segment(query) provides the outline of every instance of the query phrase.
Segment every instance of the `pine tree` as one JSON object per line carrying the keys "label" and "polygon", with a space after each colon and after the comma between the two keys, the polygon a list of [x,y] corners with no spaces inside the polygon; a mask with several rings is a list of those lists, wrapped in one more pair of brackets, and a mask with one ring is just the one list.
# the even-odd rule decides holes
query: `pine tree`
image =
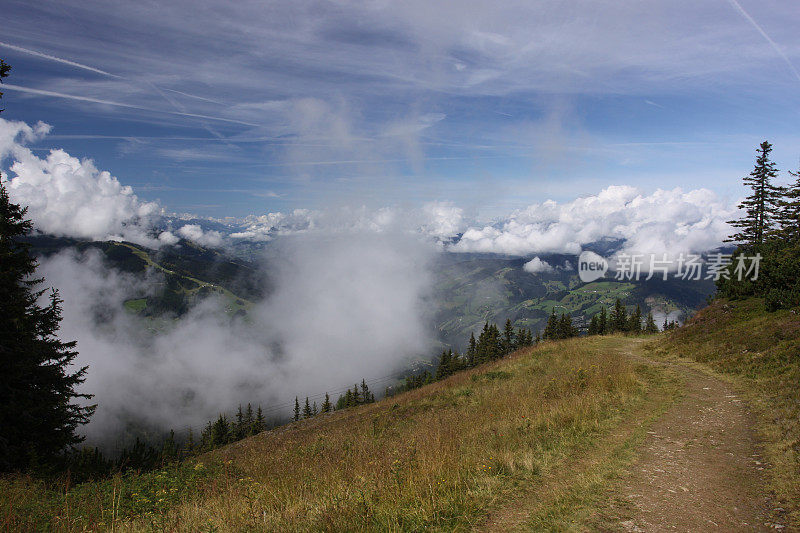
{"label": "pine tree", "polygon": [[260,404],[257,409],[256,416],[253,425],[253,434],[260,433],[266,429],[266,421]]}
{"label": "pine tree", "polygon": [[628,322],[628,326],[627,330],[635,334],[641,333],[642,329],[641,318],[641,309],[639,305],[637,305],[635,311],[631,314]]}
{"label": "pine tree", "polygon": [[193,431],[191,427],[189,427],[188,432],[186,447],[187,452],[190,454],[194,452],[195,450],[195,442],[194,435]]}
{"label": "pine tree", "polygon": [[795,178],[795,181],[786,187],[781,189],[782,195],[778,202],[779,209],[776,218],[777,226],[775,236],[793,242],[800,240],[800,170],[796,173],[789,170],[789,174]]}
{"label": "pine tree", "polygon": [[175,439],[175,435],[174,430],[170,430],[168,437],[163,442],[161,454],[162,462],[166,463],[174,461],[178,458],[178,447]]}
{"label": "pine tree", "polygon": [[627,330],[628,324],[628,319],[626,310],[620,299],[617,297],[615,305],[610,317],[610,332],[623,332]]}
{"label": "pine tree", "polygon": [[312,416],[316,416],[318,414],[318,410],[317,405],[315,400],[312,405]]}
{"label": "pine tree", "polygon": [[765,140],[758,149],[758,157],[754,169],[747,177],[743,178],[743,182],[750,187],[752,193],[739,204],[739,208],[745,211],[744,217],[738,220],[728,221],[732,226],[739,228],[739,232],[729,238],[726,242],[738,242],[749,246],[753,246],[762,244],[766,235],[770,233],[773,227],[773,219],[776,214],[779,200],[780,190],[772,184],[772,180],[777,177],[777,169],[774,163],[768,158],[773,146]]}
{"label": "pine tree", "polygon": [[598,333],[601,335],[608,333],[608,316],[606,308],[602,306],[600,316],[598,322]]}
{"label": "pine tree", "polygon": [[543,339],[556,339],[558,334],[558,322],[559,320],[557,316],[554,307],[545,327],[543,335]]}
{"label": "pine tree", "polygon": [[450,361],[450,353],[443,349],[440,359],[439,363],[437,367],[435,378],[438,381],[449,375]]}
{"label": "pine tree", "polygon": [[329,395],[326,391],[325,395],[325,399],[321,407],[321,411],[324,413],[329,413],[332,409],[332,404],[331,404]]}
{"label": "pine tree", "polygon": [[513,327],[510,319],[507,319],[504,329],[502,341],[502,353],[507,354],[514,350],[515,346],[515,336]]}
{"label": "pine tree", "polygon": [[307,397],[306,396],[305,403],[305,404],[303,408],[303,419],[307,419],[311,417],[313,413],[309,402],[309,398]]}
{"label": "pine tree", "polygon": [[49,462],[68,448],[84,440],[75,433],[78,426],[87,422],[94,410],[93,406],[83,407],[71,402],[77,398],[89,399],[92,395],[75,393],[76,387],[84,382],[87,366],[71,372],[71,365],[77,354],[74,341],[62,342],[57,336],[61,315],[61,300],[56,289],[50,293],[48,306],[40,307],[37,301],[46,291],[34,289],[45,280],[32,278],[38,265],[30,254],[28,245],[20,240],[32,230],[32,222],[25,219],[26,210],[11,202],[4,185],[0,182],[0,318],[0,364],[3,382],[0,393],[0,471],[25,469],[33,458],[40,462]]}
{"label": "pine tree", "polygon": [[239,440],[245,437],[246,433],[246,428],[244,424],[244,412],[240,403],[238,409],[236,416],[236,421],[234,427],[234,434],[236,439]]}
{"label": "pine tree", "polygon": [[597,314],[593,315],[590,321],[587,332],[588,335],[595,335],[599,334],[598,328],[599,318]]}
{"label": "pine tree", "polygon": [[250,436],[254,434],[254,425],[253,412],[252,405],[248,402],[244,418],[244,429],[243,431],[246,436]]}
{"label": "pine tree", "polygon": [[650,334],[658,332],[658,328],[654,320],[652,312],[648,312],[645,327],[645,332]]}
{"label": "pine tree", "polygon": [[220,414],[217,420],[213,424],[211,428],[210,445],[211,448],[219,447],[229,443],[231,440],[231,429],[227,419],[224,415]]}
{"label": "pine tree", "polygon": [[361,387],[362,397],[364,403],[371,403],[371,401],[374,401],[371,391],[366,383],[365,379],[362,379]]}
{"label": "pine tree", "polygon": [[295,399],[294,414],[294,418],[293,416],[294,421],[298,421],[300,418],[300,407],[298,398],[297,395]]}
{"label": "pine tree", "polygon": [[467,362],[468,366],[473,367],[476,363],[476,351],[477,347],[474,332],[471,332],[470,337],[469,344],[467,352]]}

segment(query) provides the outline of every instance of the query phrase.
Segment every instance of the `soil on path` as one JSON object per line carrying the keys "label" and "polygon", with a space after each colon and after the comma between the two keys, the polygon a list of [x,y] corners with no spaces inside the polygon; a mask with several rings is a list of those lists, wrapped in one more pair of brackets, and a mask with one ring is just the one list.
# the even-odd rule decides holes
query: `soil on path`
{"label": "soil on path", "polygon": [[618,522],[621,530],[654,532],[665,531],[773,531],[783,529],[781,524],[773,522],[764,484],[764,465],[753,428],[754,422],[742,398],[725,382],[688,365],[678,363],[672,366],[684,377],[683,397],[652,425],[639,456],[617,490],[617,498],[620,514],[629,518]]}

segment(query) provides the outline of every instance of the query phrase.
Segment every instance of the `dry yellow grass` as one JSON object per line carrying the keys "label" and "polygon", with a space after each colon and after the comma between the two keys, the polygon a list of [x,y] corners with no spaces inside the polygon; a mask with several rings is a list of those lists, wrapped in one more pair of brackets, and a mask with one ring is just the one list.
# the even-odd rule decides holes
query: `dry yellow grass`
{"label": "dry yellow grass", "polygon": [[[570,469],[573,453],[622,420],[622,411],[643,400],[645,385],[623,353],[629,340],[609,338],[555,343],[518,353],[507,359],[373,405],[299,423],[248,440],[216,453],[235,470],[235,479],[172,511],[168,522],[178,530],[195,531],[203,528],[242,531],[354,531],[435,529],[448,530],[469,529],[516,492],[521,484],[531,483],[557,469]],[[136,521],[127,524],[134,529],[147,524]]]}
{"label": "dry yellow grass", "polygon": [[[650,398],[664,380],[657,370],[633,363],[628,354],[635,342],[621,337],[595,337],[545,344],[513,354],[507,358],[377,403],[313,418],[270,431],[193,460],[199,470],[217,468],[178,500],[156,515],[120,515],[114,502],[101,503],[99,511],[73,509],[70,521],[64,520],[64,509],[55,506],[49,528],[62,531],[92,529],[190,531],[344,531],[469,530],[510,520],[515,523],[569,522],[574,511],[586,508],[606,479],[615,474],[620,454],[640,424],[660,408]],[[0,495],[0,512],[12,516]],[[6,482],[5,490],[19,490],[19,484]]]}

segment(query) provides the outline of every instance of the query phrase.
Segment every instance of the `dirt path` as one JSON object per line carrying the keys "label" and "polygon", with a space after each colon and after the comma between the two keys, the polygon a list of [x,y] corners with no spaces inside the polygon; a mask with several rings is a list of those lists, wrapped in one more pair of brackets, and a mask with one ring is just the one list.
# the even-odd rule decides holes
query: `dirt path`
{"label": "dirt path", "polygon": [[773,531],[783,527],[771,521],[763,480],[764,469],[753,430],[753,421],[743,401],[729,385],[694,368],[680,363],[672,366],[684,379],[684,396],[651,427],[640,454],[617,490],[615,515],[625,517],[617,522],[620,530],[653,532],[664,531]]}

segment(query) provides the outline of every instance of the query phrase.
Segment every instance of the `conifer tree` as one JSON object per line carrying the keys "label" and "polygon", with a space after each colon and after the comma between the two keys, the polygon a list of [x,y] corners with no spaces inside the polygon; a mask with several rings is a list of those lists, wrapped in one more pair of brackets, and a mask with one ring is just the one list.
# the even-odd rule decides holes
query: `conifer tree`
{"label": "conifer tree", "polygon": [[599,334],[598,328],[598,324],[599,320],[597,313],[593,315],[590,321],[587,332],[588,335],[595,335]]}
{"label": "conifer tree", "polygon": [[[63,342],[57,337],[61,316],[61,300],[56,290],[50,292],[48,305],[41,307],[37,300],[47,291],[35,289],[45,280],[33,278],[38,265],[29,252],[29,246],[21,240],[33,229],[31,221],[25,219],[27,209],[11,202],[4,185],[0,181],[0,366],[3,381],[0,394],[0,471],[25,469],[34,458],[39,462],[49,462],[68,448],[74,446],[84,439],[76,434],[77,426],[87,423],[95,407],[73,404],[77,398],[89,399],[92,395],[75,393],[75,388],[83,382],[87,367],[72,371],[71,364],[77,355],[75,342]],[[0,59],[0,82],[9,74],[10,66]]]}
{"label": "conifer tree", "polygon": [[796,173],[789,170],[789,174],[795,178],[795,181],[786,187],[781,189],[782,195],[778,202],[778,212],[776,216],[776,220],[777,226],[775,236],[794,243],[800,240],[800,170]]}
{"label": "conifer tree", "polygon": [[312,416],[316,416],[318,414],[318,410],[317,405],[315,400],[312,405]]}
{"label": "conifer tree", "polygon": [[313,413],[309,402],[309,398],[307,397],[306,396],[305,403],[305,404],[303,408],[303,419],[307,419],[311,417]]}
{"label": "conifer tree", "polygon": [[365,379],[362,379],[361,388],[362,397],[364,403],[370,403],[375,400],[367,384],[366,383]]}
{"label": "conifer tree", "polygon": [[543,335],[543,339],[556,339],[558,334],[558,322],[559,320],[557,316],[554,307],[545,327]]}
{"label": "conifer tree", "polygon": [[189,454],[193,453],[195,450],[195,442],[193,430],[189,426],[187,438],[186,449]]}
{"label": "conifer tree", "polygon": [[635,311],[630,315],[628,326],[627,330],[635,334],[641,333],[642,328],[641,319],[641,307],[637,304]]}
{"label": "conifer tree", "polygon": [[175,439],[175,435],[174,430],[170,430],[168,437],[163,442],[161,454],[162,462],[172,462],[178,458],[178,447]]}
{"label": "conifer tree", "polygon": [[654,320],[652,312],[648,312],[645,327],[645,332],[650,334],[658,332],[658,328]]}
{"label": "conifer tree", "polygon": [[238,409],[236,416],[236,421],[234,427],[234,435],[237,440],[244,438],[246,434],[246,428],[244,424],[244,412],[240,403]]}
{"label": "conifer tree", "polygon": [[598,322],[598,333],[602,335],[608,333],[608,317],[606,308],[602,306],[601,310],[600,315]]}
{"label": "conifer tree", "polygon": [[253,434],[260,433],[266,429],[266,421],[260,404],[257,409],[256,416],[254,421],[253,430]]}
{"label": "conifer tree", "polygon": [[507,354],[511,352],[515,347],[515,336],[513,327],[510,319],[507,319],[504,329],[502,341],[502,353]]}
{"label": "conifer tree", "polygon": [[248,436],[254,435],[254,424],[252,404],[248,403],[245,413],[244,420],[244,433]]}
{"label": "conifer tree", "polygon": [[295,399],[294,416],[294,421],[298,421],[300,418],[300,407],[298,398],[297,395]]}
{"label": "conifer tree", "polygon": [[449,375],[450,361],[450,353],[443,349],[440,359],[439,363],[437,367],[435,378],[438,381]]}
{"label": "conifer tree", "polygon": [[471,332],[470,337],[467,353],[467,364],[471,367],[475,365],[476,361],[476,349],[477,347],[474,332]]}
{"label": "conifer tree", "polygon": [[618,331],[623,332],[627,330],[628,324],[628,319],[626,310],[620,299],[617,297],[615,305],[610,317],[610,329],[613,333]]}
{"label": "conifer tree", "polygon": [[327,413],[331,411],[332,410],[332,406],[329,395],[326,391],[325,395],[325,399],[322,404],[321,409],[322,413]]}
{"label": "conifer tree", "polygon": [[780,190],[772,184],[772,180],[777,177],[778,170],[769,157],[772,147],[769,142],[765,141],[760,144],[756,163],[753,170],[748,176],[743,178],[744,183],[751,188],[752,193],[739,204],[739,208],[745,211],[744,217],[737,220],[727,222],[740,230],[726,241],[730,242],[736,242],[750,246],[760,245],[773,228],[773,220],[779,200]]}
{"label": "conifer tree", "polygon": [[231,429],[226,417],[224,415],[220,414],[217,420],[213,424],[211,428],[210,445],[211,448],[219,447],[229,443],[231,435]]}

